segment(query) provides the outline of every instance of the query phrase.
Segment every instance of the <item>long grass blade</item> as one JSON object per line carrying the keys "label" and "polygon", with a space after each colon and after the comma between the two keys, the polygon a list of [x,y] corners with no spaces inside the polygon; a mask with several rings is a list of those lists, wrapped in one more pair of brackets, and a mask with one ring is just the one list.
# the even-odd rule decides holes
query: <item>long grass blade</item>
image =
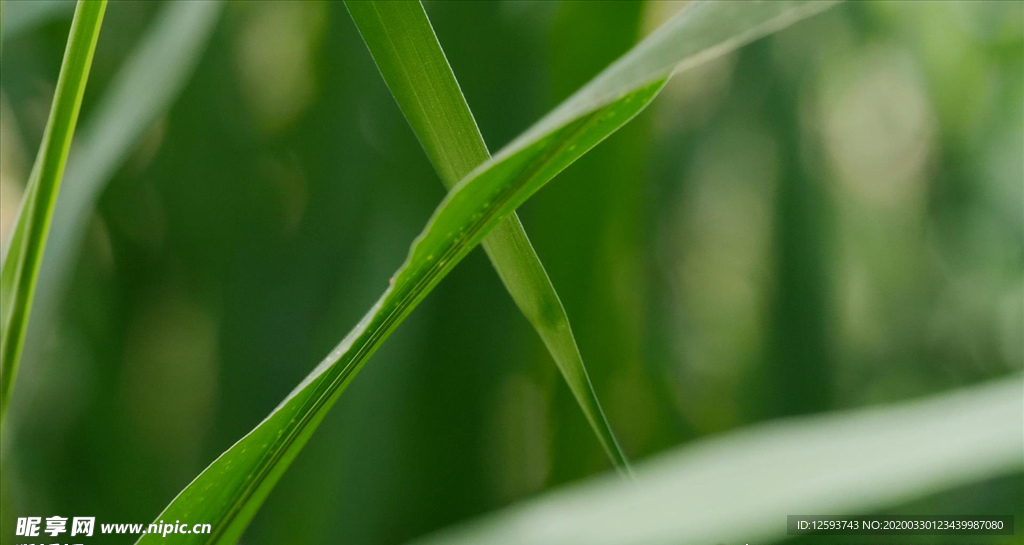
{"label": "long grass blade", "polygon": [[106,0],[81,0],[77,5],[49,117],[8,251],[0,276],[0,407],[0,423],[4,421],[23,345],[38,274],[68,153],[75,127],[106,5]]}
{"label": "long grass blade", "polygon": [[143,138],[147,130],[168,110],[190,78],[212,34],[224,5],[220,0],[199,2],[172,2],[163,7],[129,58],[108,85],[89,118],[84,120],[70,152],[64,185],[58,199],[43,261],[39,271],[36,294],[31,311],[33,318],[26,335],[22,365],[32,365],[43,356],[46,336],[53,328],[57,310],[64,295],[68,277],[79,251],[89,219],[102,190]]}
{"label": "long grass blade", "polygon": [[636,467],[635,487],[611,479],[597,479],[550,494],[414,542],[418,545],[453,545],[487,543],[491,545],[571,545],[652,544],[763,543],[786,538],[786,515],[858,515],[955,487],[1024,470],[1024,416],[1021,411],[1024,383],[1019,375],[996,382],[899,405],[770,423],[678,449]]}
{"label": "long grass blade", "polygon": [[[158,520],[196,520],[213,524],[212,534],[180,536],[178,543],[235,543],[268,494],[349,383],[387,337],[443,277],[501,221],[554,176],[640,112],[654,98],[677,66],[691,66],[828,8],[827,2],[771,2],[737,4],[717,2],[699,4],[678,15],[507,147],[464,177],[440,204],[382,296],[350,332],[264,421],[218,458],[174,499]],[[145,534],[138,543],[160,542],[160,537]]]}
{"label": "long grass blade", "polygon": [[[462,177],[490,158],[490,154],[420,0],[396,1],[348,1],[346,5],[390,89],[446,188],[452,189]],[[517,215],[513,212],[483,239],[482,245],[510,295],[546,345],[611,462],[621,473],[628,474],[629,464],[608,423],[589,378],[563,306]]]}

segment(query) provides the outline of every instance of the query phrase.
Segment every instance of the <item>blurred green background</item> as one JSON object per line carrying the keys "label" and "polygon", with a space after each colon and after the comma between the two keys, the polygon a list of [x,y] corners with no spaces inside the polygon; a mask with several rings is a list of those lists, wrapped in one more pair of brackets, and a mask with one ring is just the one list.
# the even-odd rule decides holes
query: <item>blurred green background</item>
{"label": "blurred green background", "polygon": [[[1024,357],[1024,2],[851,2],[673,79],[649,110],[562,174],[521,209],[521,217],[567,309],[597,393],[627,453],[636,460],[690,441],[765,420],[905,400],[1020,372]],[[208,463],[267,415],[372,304],[444,193],[340,2],[230,2],[182,95],[149,131],[103,191],[54,325],[30,333],[36,348],[21,370],[3,448],[3,543],[13,543],[12,516],[87,515],[101,522],[148,522]],[[481,251],[474,251],[411,316],[354,382],[259,512],[243,542],[392,544],[611,468],[549,356],[509,298]],[[429,2],[426,8],[490,149],[499,149],[682,6],[672,2]],[[71,3],[58,3],[40,21],[4,38],[0,130],[0,228],[6,241],[48,112],[68,30]],[[82,121],[161,8],[160,2],[118,1],[109,5],[84,103]],[[887,513],[1015,514],[1024,524],[1024,475],[971,485]],[[16,0],[5,5],[5,25],[14,17]]]}

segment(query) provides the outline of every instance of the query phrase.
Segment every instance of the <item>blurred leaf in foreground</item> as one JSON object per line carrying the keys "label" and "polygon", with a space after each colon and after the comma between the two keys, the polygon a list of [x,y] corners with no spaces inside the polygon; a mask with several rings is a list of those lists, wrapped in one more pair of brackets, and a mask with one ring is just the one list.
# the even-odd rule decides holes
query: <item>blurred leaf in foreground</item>
{"label": "blurred leaf in foreground", "polygon": [[637,466],[635,485],[602,478],[574,486],[414,542],[418,545],[451,545],[485,543],[490,545],[659,544],[682,545],[784,539],[787,514],[857,514],[965,484],[1024,470],[1021,446],[1024,441],[1024,417],[1019,410],[1024,388],[1020,374],[999,381],[894,406],[862,409],[847,413],[773,422],[678,449]]}

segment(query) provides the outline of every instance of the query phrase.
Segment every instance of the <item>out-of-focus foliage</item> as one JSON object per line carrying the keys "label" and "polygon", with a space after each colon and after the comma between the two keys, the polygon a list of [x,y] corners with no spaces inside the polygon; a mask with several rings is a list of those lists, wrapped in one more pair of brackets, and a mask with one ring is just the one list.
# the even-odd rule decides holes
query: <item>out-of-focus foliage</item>
{"label": "out-of-focus foliage", "polygon": [[[705,436],[774,418],[904,400],[1009,375],[1024,367],[1024,126],[1024,5],[1013,2],[852,2],[674,79],[648,111],[568,170],[521,209],[521,217],[564,302],[597,392],[628,455],[640,459]],[[262,419],[371,304],[444,193],[342,6],[331,2],[229,3],[194,76],[170,111],[153,125],[101,196],[55,328],[45,333],[40,365],[22,369],[3,444],[2,527],[11,529],[11,516],[92,515],[100,521],[145,522],[217,455]],[[607,468],[604,457],[542,345],[508,299],[481,252],[473,252],[375,355],[271,496],[244,539],[253,544],[298,542],[397,543]],[[668,2],[433,2],[426,9],[487,142],[497,150],[617,57],[678,6]],[[6,239],[43,128],[67,34],[67,9],[4,39],[0,128],[0,229]],[[83,122],[161,8],[157,3],[116,2],[109,6],[82,113]],[[1024,513],[1023,479],[1020,474],[927,497],[890,512]],[[4,23],[12,20],[21,0],[5,0]]]}

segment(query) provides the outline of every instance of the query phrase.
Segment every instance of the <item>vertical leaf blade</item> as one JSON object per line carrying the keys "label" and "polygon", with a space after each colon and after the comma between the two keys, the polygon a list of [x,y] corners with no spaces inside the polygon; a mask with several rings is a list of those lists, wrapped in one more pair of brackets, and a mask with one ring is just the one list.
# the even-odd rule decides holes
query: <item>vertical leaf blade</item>
{"label": "vertical leaf blade", "polygon": [[76,8],[49,117],[15,228],[10,253],[4,261],[0,277],[1,300],[0,307],[0,424],[4,420],[22,350],[37,279],[58,193],[89,73],[106,5],[106,0],[80,0]]}
{"label": "vertical leaf blade", "polygon": [[143,38],[107,86],[88,119],[84,120],[69,154],[65,182],[54,209],[54,216],[37,282],[37,288],[31,310],[33,318],[29,325],[21,360],[26,365],[33,365],[43,357],[45,338],[54,326],[70,272],[77,257],[91,214],[100,195],[108,182],[143,138],[146,132],[170,107],[190,78],[212,34],[224,5],[221,0],[211,0],[200,2],[168,2],[156,16]]}
{"label": "vertical leaf blade", "polygon": [[[452,189],[464,175],[490,158],[486,145],[421,3],[417,0],[389,1],[350,1],[346,5],[389,88],[446,188]],[[628,473],[628,462],[603,412],[588,375],[564,308],[517,215],[513,212],[481,242],[507,290],[524,315],[543,340],[611,462],[620,472]]]}

